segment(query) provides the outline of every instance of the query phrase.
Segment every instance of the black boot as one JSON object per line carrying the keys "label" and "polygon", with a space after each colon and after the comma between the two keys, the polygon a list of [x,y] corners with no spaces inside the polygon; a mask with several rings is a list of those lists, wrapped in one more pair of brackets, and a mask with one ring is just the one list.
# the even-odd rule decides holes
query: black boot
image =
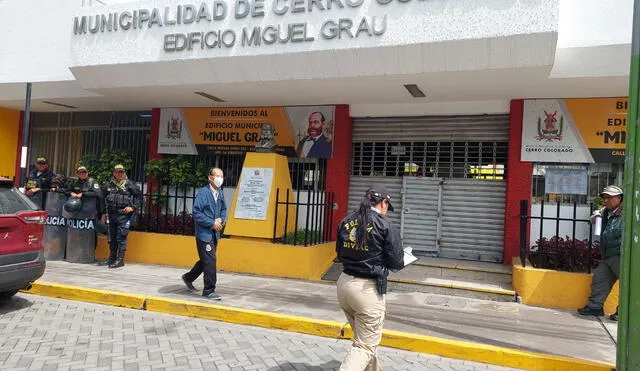
{"label": "black boot", "polygon": [[98,264],[98,265],[103,266],[105,265],[110,266],[116,261],[117,255],[117,250],[110,250],[110,254],[108,259],[105,261],[100,261]]}
{"label": "black boot", "polygon": [[117,257],[113,263],[109,265],[109,268],[117,268],[122,267],[125,265],[124,262],[124,257],[125,253],[124,250],[120,249],[118,252],[118,253]]}

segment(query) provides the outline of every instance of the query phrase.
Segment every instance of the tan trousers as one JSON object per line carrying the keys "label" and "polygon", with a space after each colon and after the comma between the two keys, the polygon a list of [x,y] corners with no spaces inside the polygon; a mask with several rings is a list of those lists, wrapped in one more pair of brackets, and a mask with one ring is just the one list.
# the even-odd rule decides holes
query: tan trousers
{"label": "tan trousers", "polygon": [[341,366],[339,371],[376,371],[381,369],[377,355],[377,347],[381,340],[386,305],[385,297],[377,292],[375,280],[358,278],[342,273],[339,278],[337,284],[338,301],[354,333],[353,344]]}

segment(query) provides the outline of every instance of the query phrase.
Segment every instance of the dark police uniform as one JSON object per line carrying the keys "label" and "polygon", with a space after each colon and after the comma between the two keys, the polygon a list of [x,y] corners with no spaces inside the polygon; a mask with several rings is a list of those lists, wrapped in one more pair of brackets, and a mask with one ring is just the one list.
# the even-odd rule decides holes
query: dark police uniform
{"label": "dark police uniform", "polygon": [[[386,303],[385,299],[387,276],[390,269],[398,270],[404,268],[404,253],[398,231],[387,217],[371,208],[386,199],[389,203],[389,211],[393,211],[388,190],[383,185],[377,185],[368,190],[361,205],[361,210],[348,215],[340,224],[336,244],[337,257],[343,264],[343,271],[337,282],[338,301],[354,332],[353,345],[339,370],[378,370],[377,347],[381,340],[383,323],[386,310]],[[365,236],[361,245],[358,244],[358,233],[363,213],[366,213],[367,222]]]}
{"label": "dark police uniform", "polygon": [[[104,186],[102,191],[106,206],[106,212],[108,215],[109,228],[110,252],[108,263],[111,268],[124,265],[124,257],[126,249],[126,239],[130,229],[131,224],[131,220],[136,210],[139,210],[141,206],[141,191],[135,183],[127,179],[122,190],[112,180]],[[133,213],[127,214],[123,213],[126,207],[131,207],[135,209]]]}
{"label": "dark police uniform", "polygon": [[40,209],[44,209],[46,202],[46,196],[51,187],[51,182],[54,176],[52,172],[47,169],[43,172],[38,174],[38,169],[33,169],[30,173],[25,186],[25,191],[30,189],[37,188],[41,188],[40,192],[38,192],[32,195],[28,196]]}
{"label": "dark police uniform", "polygon": [[72,193],[82,193],[83,197],[99,197],[101,194],[101,189],[99,185],[93,178],[88,177],[83,180],[79,178],[71,178],[68,182],[63,192],[69,197]]}

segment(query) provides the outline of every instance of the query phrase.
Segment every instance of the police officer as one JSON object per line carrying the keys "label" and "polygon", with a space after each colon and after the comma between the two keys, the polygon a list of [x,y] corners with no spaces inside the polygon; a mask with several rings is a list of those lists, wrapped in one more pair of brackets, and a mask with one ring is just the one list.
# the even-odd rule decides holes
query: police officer
{"label": "police officer", "polygon": [[30,173],[25,186],[25,193],[40,209],[44,209],[46,201],[46,194],[51,188],[51,181],[54,175],[49,169],[48,159],[43,156],[39,156],[36,160],[35,168]]}
{"label": "police officer", "polygon": [[374,185],[366,191],[358,210],[346,217],[339,225],[336,247],[337,257],[343,264],[343,272],[338,279],[337,286],[338,301],[354,333],[354,340],[352,346],[341,366],[340,370],[380,370],[376,352],[381,339],[386,305],[385,298],[388,269],[398,270],[404,267],[404,255],[399,233],[386,216],[388,211],[393,211],[388,190],[382,185]]}
{"label": "police officer", "polygon": [[56,192],[64,194],[66,194],[67,181],[68,181],[66,176],[62,174],[58,173],[59,174],[54,174],[51,180],[51,185],[50,192]]}
{"label": "police officer", "polygon": [[79,166],[76,171],[76,178],[72,178],[69,180],[65,190],[66,195],[71,198],[77,198],[81,199],[85,197],[97,197],[101,195],[101,190],[99,184],[94,179],[89,177],[87,168],[84,166]]}
{"label": "police officer", "polygon": [[126,249],[126,239],[130,229],[131,221],[136,209],[140,209],[141,197],[141,192],[137,185],[128,179],[123,165],[118,164],[113,167],[112,172],[113,177],[103,188],[102,192],[105,200],[107,216],[103,216],[103,222],[108,217],[109,226],[110,254],[107,263],[110,268],[116,268],[124,266],[124,257]]}

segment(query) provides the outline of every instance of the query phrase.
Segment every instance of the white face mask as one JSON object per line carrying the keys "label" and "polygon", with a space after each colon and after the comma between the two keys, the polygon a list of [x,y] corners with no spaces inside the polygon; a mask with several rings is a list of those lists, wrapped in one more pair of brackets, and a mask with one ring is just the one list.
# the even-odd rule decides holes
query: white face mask
{"label": "white face mask", "polygon": [[224,180],[224,178],[222,177],[214,177],[214,178],[213,182],[215,186],[219,188],[223,184]]}

